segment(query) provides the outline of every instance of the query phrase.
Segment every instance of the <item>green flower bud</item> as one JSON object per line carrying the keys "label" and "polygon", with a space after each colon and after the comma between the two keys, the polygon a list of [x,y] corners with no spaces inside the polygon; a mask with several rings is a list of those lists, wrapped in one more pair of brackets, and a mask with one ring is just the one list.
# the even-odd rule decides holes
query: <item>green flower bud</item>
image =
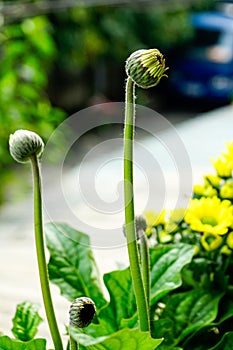
{"label": "green flower bud", "polygon": [[76,328],[83,328],[88,326],[92,321],[96,311],[95,303],[89,298],[87,297],[82,297],[75,299],[71,305],[69,313],[70,317],[70,325]]}
{"label": "green flower bud", "polygon": [[9,142],[9,147],[11,155],[16,161],[20,163],[24,163],[30,160],[30,157],[34,155],[40,156],[42,153],[44,148],[44,144],[40,136],[35,133],[31,131],[25,130],[17,130],[15,133],[10,135]]}
{"label": "green flower bud", "polygon": [[129,77],[133,80],[136,85],[142,88],[146,89],[157,85],[163,76],[168,77],[164,73],[169,69],[165,67],[165,60],[163,56],[158,49],[149,49],[147,50],[143,49],[133,52],[129,57],[126,62],[126,72]]}

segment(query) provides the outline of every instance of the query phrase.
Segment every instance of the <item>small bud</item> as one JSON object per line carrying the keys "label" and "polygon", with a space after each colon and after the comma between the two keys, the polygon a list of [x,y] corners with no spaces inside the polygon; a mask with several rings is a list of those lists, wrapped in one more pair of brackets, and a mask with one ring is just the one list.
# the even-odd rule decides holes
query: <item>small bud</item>
{"label": "small bud", "polygon": [[40,156],[42,153],[44,148],[44,144],[40,136],[35,133],[31,131],[25,130],[17,130],[15,133],[10,135],[9,142],[9,146],[11,155],[17,162],[22,163],[29,161],[31,156],[34,155]]}
{"label": "small bud", "polygon": [[129,57],[126,62],[126,72],[129,77],[133,80],[136,85],[142,88],[146,89],[157,85],[163,76],[168,77],[164,73],[169,69],[165,67],[165,60],[163,56],[158,49],[149,49],[147,50],[143,49],[133,52]]}
{"label": "small bud", "polygon": [[77,328],[83,328],[88,326],[92,321],[96,311],[96,308],[94,303],[90,298],[86,297],[81,297],[74,300],[70,307],[69,316],[70,314],[70,325]]}
{"label": "small bud", "polygon": [[138,215],[140,216],[136,216],[135,219],[136,231],[137,233],[141,231],[146,231],[147,225],[145,217],[142,215]]}

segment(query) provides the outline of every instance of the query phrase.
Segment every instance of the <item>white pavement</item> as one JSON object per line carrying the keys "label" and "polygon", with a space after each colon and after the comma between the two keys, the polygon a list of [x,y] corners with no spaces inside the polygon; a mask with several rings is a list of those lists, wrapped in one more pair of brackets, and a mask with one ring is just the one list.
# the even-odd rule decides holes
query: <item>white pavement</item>
{"label": "white pavement", "polygon": [[[102,143],[90,152],[82,163],[69,170],[65,169],[51,169],[47,172],[43,170],[44,213],[45,221],[59,221],[66,222],[91,236],[92,245],[102,273],[127,264],[127,253],[121,227],[124,220],[123,209],[122,174],[122,141],[113,139]],[[154,209],[158,211],[165,207],[170,209],[187,205],[193,183],[201,181],[202,174],[213,171],[210,161],[211,157],[215,158],[225,149],[224,142],[233,140],[233,106],[230,105],[201,115],[185,122],[180,123],[175,128],[170,125],[163,131],[155,135],[150,125],[150,135],[135,140],[135,203],[136,213],[141,213],[146,209]],[[31,195],[19,203],[9,203],[1,209],[0,218],[0,330],[10,335],[11,321],[17,303],[28,300],[42,304],[37,273],[33,235],[32,210],[32,199]],[[68,319],[67,312],[69,305],[64,298],[60,296],[57,287],[52,287],[59,323],[63,331]],[[46,322],[40,328],[39,336],[48,336]]]}

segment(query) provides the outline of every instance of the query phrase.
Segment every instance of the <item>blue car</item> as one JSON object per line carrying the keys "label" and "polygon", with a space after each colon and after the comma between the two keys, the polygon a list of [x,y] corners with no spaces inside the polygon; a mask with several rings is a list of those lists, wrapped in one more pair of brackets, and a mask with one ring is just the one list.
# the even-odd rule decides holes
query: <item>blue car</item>
{"label": "blue car", "polygon": [[199,98],[211,100],[230,100],[233,96],[233,17],[220,12],[206,12],[204,13],[198,13],[191,16],[191,23],[194,30],[194,37],[192,43],[184,50],[180,56],[176,57],[174,61],[171,61],[169,79],[173,91],[181,95],[193,98]]}

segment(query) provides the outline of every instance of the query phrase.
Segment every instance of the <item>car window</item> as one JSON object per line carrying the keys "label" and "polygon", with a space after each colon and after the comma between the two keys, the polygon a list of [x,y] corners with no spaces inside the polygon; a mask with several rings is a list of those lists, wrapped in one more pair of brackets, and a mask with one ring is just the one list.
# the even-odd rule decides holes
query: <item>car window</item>
{"label": "car window", "polygon": [[206,47],[210,46],[215,45],[217,44],[219,40],[221,35],[221,31],[217,30],[211,30],[199,28],[196,28],[194,32],[194,36],[192,44],[194,45],[192,46],[202,47]]}

